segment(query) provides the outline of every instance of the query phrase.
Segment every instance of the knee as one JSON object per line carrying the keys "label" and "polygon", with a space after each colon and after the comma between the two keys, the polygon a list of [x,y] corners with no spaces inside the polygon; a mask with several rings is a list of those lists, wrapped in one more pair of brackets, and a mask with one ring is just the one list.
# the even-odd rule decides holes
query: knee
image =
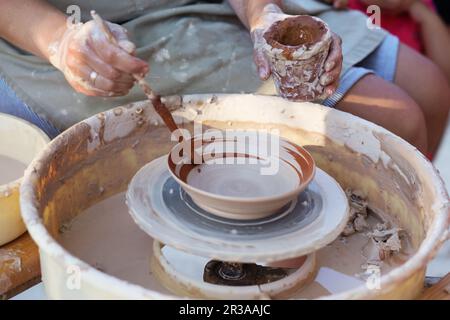
{"label": "knee", "polygon": [[411,98],[407,97],[399,101],[399,112],[395,120],[398,124],[397,129],[398,130],[397,134],[410,143],[419,149],[421,152],[426,153],[427,151],[427,131],[425,118],[424,114],[418,104]]}

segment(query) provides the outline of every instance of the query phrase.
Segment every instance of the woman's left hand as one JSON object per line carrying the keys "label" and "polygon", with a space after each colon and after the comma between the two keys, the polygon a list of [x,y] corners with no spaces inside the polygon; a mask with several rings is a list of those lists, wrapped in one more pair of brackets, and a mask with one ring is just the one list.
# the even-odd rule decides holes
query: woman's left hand
{"label": "woman's left hand", "polygon": [[[265,6],[263,13],[260,17],[254,24],[249,27],[254,45],[254,61],[257,67],[259,77],[263,80],[267,80],[270,76],[271,72],[269,62],[264,52],[263,47],[265,43],[263,36],[267,29],[275,22],[293,16],[291,15],[284,14],[279,7],[273,4],[270,4]],[[325,70],[320,79],[322,86],[324,86],[326,94],[330,95],[337,89],[339,82],[339,78],[342,67],[343,56],[342,55],[341,38],[336,34],[332,32],[332,41],[329,53],[325,63]]]}

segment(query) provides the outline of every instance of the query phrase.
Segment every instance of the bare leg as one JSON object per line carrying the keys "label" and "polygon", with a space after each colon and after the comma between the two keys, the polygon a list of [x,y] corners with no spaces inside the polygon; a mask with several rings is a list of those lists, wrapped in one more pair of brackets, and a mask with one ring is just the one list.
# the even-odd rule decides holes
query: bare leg
{"label": "bare leg", "polygon": [[343,111],[348,112],[377,124],[400,136],[415,146],[424,154],[427,152],[427,133],[424,115],[420,108],[408,94],[396,85],[386,81],[381,78],[374,75],[367,75],[357,82],[338,104],[336,108]]}
{"label": "bare leg", "polygon": [[438,14],[429,8],[426,4],[421,1],[414,1],[409,10],[411,17],[420,25],[421,33],[421,39],[425,49],[426,54],[444,73],[450,82],[450,59],[448,59],[450,52],[450,36],[448,33],[447,27]]}
{"label": "bare leg", "polygon": [[404,45],[400,45],[396,74],[395,79],[395,83],[405,91],[420,107],[424,114],[427,128],[429,153],[435,154],[439,146],[440,141],[446,127],[450,104],[450,86],[444,74],[432,61]]}

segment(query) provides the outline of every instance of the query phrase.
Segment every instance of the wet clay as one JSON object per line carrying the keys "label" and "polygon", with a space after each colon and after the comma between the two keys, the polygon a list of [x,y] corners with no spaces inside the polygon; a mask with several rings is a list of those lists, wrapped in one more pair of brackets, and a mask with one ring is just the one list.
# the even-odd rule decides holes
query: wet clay
{"label": "wet clay", "polygon": [[318,43],[327,31],[325,25],[315,20],[307,18],[299,17],[301,18],[287,19],[275,23],[275,26],[266,32],[265,37],[266,41],[273,47],[283,49],[286,58],[290,59],[292,54],[297,48],[294,47],[304,46],[307,48],[311,47],[313,44]]}
{"label": "wet clay", "polygon": [[323,73],[323,67],[326,60],[331,42],[331,34],[326,24],[322,21],[316,18],[308,16],[299,16],[279,21],[273,24],[264,35],[266,42],[264,49],[266,54],[269,59],[274,80],[279,95],[290,100],[299,101],[309,101],[323,99],[326,97],[324,90],[319,81],[320,77]]}
{"label": "wet clay", "polygon": [[178,127],[171,113],[165,104],[161,100],[161,95],[155,95],[152,91],[150,87],[142,77],[138,82],[139,85],[146,95],[153,106],[155,110],[161,118],[167,127],[172,133],[176,131]]}
{"label": "wet clay", "polygon": [[[59,242],[70,252],[101,271],[119,278],[144,287],[164,293],[170,293],[157,280],[150,270],[150,259],[152,255],[153,240],[136,225],[127,211],[124,194],[120,193],[105,200],[91,207],[79,215],[61,230]],[[330,244],[317,252],[318,264],[318,269],[324,268],[332,270],[337,274],[350,277],[354,280],[345,286],[346,290],[354,284],[365,284],[364,273],[367,262],[365,250],[370,239],[363,233],[358,232],[348,237],[340,237]],[[317,279],[292,296],[296,298],[315,298],[337,292],[329,288],[334,280],[324,281]],[[204,259],[203,264],[190,261],[191,254],[185,254],[180,258],[186,263],[185,272],[201,279],[203,274],[203,269],[208,259]],[[383,262],[380,266],[381,275],[386,273],[402,264],[403,260],[397,259],[390,259]],[[370,220],[369,224],[377,224],[376,220]]]}
{"label": "wet clay", "polygon": [[6,156],[0,154],[0,185],[9,183],[18,179],[22,177],[24,172],[27,166],[21,162]]}

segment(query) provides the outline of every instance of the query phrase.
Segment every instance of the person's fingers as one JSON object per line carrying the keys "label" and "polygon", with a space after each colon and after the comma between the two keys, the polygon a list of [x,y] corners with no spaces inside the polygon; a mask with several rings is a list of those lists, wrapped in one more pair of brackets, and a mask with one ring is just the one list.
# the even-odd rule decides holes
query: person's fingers
{"label": "person's fingers", "polygon": [[333,34],[333,38],[332,42],[330,46],[330,50],[328,54],[328,56],[325,62],[325,66],[324,68],[326,72],[328,72],[337,67],[340,69],[342,65],[342,60],[343,60],[341,44],[342,42],[341,38],[335,34]]}
{"label": "person's fingers", "polygon": [[128,33],[127,29],[120,25],[108,22],[107,21],[107,25],[109,29],[116,39],[117,40],[128,40]]}
{"label": "person's fingers", "polygon": [[340,37],[333,33],[332,37],[332,41],[327,59],[326,59],[324,68],[325,72],[321,76],[319,80],[320,84],[324,87],[325,93],[329,96],[333,94],[336,90],[339,84],[339,79],[342,68],[343,55],[342,54],[342,46],[341,48],[342,41]]}
{"label": "person's fingers", "polygon": [[71,74],[72,74],[83,82],[86,86],[98,89],[112,94],[119,93],[128,92],[133,85],[133,83],[126,83],[114,81],[104,77],[100,74],[96,73],[95,79],[91,79],[91,75],[94,70],[93,70],[87,65],[74,58],[68,58],[67,65],[70,69]]}
{"label": "person's fingers", "polygon": [[134,43],[129,40],[128,35],[128,30],[121,26],[116,24],[108,23],[108,25],[111,31],[118,43],[118,45],[128,53],[130,54],[134,54],[136,47]]}
{"label": "person's fingers", "polygon": [[126,92],[130,90],[133,85],[133,83],[125,83],[113,81],[102,76],[102,75],[98,74],[95,80],[96,81],[92,81],[92,85],[102,90],[115,93],[122,92]]}
{"label": "person's fingers", "polygon": [[88,96],[109,97],[114,97],[123,96],[128,94],[129,90],[127,90],[120,92],[112,92],[106,91],[86,85],[86,83],[81,83],[80,81],[68,80],[69,84],[78,92],[84,94]]}
{"label": "person's fingers", "polygon": [[89,67],[104,77],[114,82],[121,83],[125,85],[132,86],[135,80],[132,75],[123,72],[113,68],[107,64],[97,56],[90,58],[86,63],[90,66]]}
{"label": "person's fingers", "polygon": [[255,65],[256,65],[259,77],[263,80],[267,80],[270,76],[271,72],[269,63],[266,57],[262,51],[260,50],[254,50],[254,54],[253,56]]}
{"label": "person's fingers", "polygon": [[95,41],[91,38],[88,38],[88,43],[94,50],[100,58],[117,69],[126,73],[133,74],[146,74],[148,71],[148,63],[128,53],[123,49],[111,43],[107,40],[102,41],[102,40]]}
{"label": "person's fingers", "polygon": [[82,85],[76,82],[72,83],[70,80],[69,82],[76,92],[78,92],[88,96],[107,97],[114,97],[123,96],[127,94],[129,92],[121,92],[113,93],[100,90],[90,89],[89,89]]}
{"label": "person's fingers", "polygon": [[122,82],[131,85],[134,83],[134,78],[130,75],[120,71],[114,68],[110,65],[104,62],[92,49],[89,45],[81,46],[77,45],[78,49],[75,49],[74,46],[69,46],[69,56],[74,56],[79,61],[88,65],[92,69],[104,77],[117,82]]}
{"label": "person's fingers", "polygon": [[320,84],[325,87],[335,82],[339,79],[340,73],[340,69],[338,68],[336,68],[329,72],[324,72],[326,73],[322,74],[319,80]]}
{"label": "person's fingers", "polygon": [[107,92],[99,90],[95,90],[91,88],[88,88],[84,85],[78,82],[72,80],[68,80],[69,83],[75,91],[83,94],[89,96],[93,96],[108,97],[109,95]]}
{"label": "person's fingers", "polygon": [[258,29],[251,32],[251,37],[254,44],[253,59],[257,69],[258,74],[261,80],[267,80],[270,76],[271,73],[269,61],[268,60],[264,53],[264,51],[262,48],[264,41],[263,39],[262,30]]}
{"label": "person's fingers", "polygon": [[69,84],[72,86],[75,91],[89,96],[96,96],[107,97],[111,95],[110,93],[93,87],[83,79],[73,74],[69,71],[65,73],[65,76]]}
{"label": "person's fingers", "polygon": [[136,47],[134,43],[128,40],[118,40],[118,45],[128,53],[130,54],[134,54],[136,49]]}
{"label": "person's fingers", "polygon": [[330,96],[337,90],[339,83],[339,81],[337,81],[329,85],[324,88],[325,92],[328,95],[326,96]]}

